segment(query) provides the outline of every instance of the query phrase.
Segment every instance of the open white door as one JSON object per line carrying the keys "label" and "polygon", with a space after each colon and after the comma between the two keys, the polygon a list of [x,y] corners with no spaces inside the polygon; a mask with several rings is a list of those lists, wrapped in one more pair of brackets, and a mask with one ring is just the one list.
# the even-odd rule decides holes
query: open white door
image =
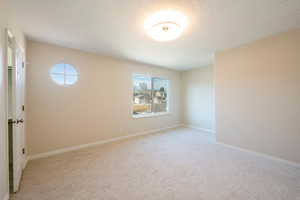
{"label": "open white door", "polygon": [[24,157],[23,159],[24,137],[24,115],[23,111],[24,99],[24,61],[23,63],[24,57],[23,53],[21,50],[11,38],[9,38],[12,51],[13,51],[12,57],[11,76],[11,88],[10,95],[11,93],[10,104],[11,113],[12,133],[12,151],[13,165],[12,163],[13,169],[12,171],[13,175],[13,193],[18,191],[23,169],[23,163]]}
{"label": "open white door", "polygon": [[24,132],[23,127],[25,126],[23,125],[24,119],[23,112],[24,94],[23,96],[24,91],[24,87],[23,79],[24,81],[23,59],[22,51],[17,48],[16,50],[15,83],[15,107],[15,116],[16,122],[13,127],[13,145],[14,149],[13,156],[14,180],[14,192],[18,191],[20,181],[21,179],[23,167],[23,140]]}

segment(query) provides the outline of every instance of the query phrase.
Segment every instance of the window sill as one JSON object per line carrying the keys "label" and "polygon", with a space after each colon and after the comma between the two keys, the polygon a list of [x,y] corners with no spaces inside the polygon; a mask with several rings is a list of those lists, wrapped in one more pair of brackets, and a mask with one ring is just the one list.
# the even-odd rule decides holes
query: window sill
{"label": "window sill", "polygon": [[142,118],[154,117],[157,117],[171,114],[168,112],[163,112],[161,113],[147,114],[143,114],[135,115],[131,116],[135,119]]}

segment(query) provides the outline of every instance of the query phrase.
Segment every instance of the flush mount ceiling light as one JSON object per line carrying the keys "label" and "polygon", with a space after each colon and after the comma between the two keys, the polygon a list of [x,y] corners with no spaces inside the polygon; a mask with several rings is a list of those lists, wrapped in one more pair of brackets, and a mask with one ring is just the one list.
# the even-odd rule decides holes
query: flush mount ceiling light
{"label": "flush mount ceiling light", "polygon": [[148,18],[145,22],[144,27],[148,35],[155,40],[160,41],[169,41],[174,40],[180,36],[186,27],[187,25],[187,17],[182,14],[181,12],[171,10],[167,10],[165,11],[161,11],[156,13]]}

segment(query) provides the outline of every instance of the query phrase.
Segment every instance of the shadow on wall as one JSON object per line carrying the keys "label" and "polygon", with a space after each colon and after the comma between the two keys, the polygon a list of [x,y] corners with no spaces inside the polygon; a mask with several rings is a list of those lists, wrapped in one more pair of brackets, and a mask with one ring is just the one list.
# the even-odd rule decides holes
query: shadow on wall
{"label": "shadow on wall", "polygon": [[213,70],[213,66],[211,65],[209,66],[203,67],[183,72],[182,71],[183,91],[183,97],[184,123],[188,126],[192,126],[192,127],[214,132],[214,97]]}

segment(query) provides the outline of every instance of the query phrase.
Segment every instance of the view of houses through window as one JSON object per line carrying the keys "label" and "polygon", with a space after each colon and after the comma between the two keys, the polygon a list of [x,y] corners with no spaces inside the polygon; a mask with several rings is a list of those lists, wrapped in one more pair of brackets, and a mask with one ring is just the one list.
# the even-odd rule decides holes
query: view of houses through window
{"label": "view of houses through window", "polygon": [[169,80],[161,78],[139,75],[134,75],[133,78],[133,115],[137,116],[138,115],[143,115],[159,113],[167,112],[168,110],[168,92]]}

